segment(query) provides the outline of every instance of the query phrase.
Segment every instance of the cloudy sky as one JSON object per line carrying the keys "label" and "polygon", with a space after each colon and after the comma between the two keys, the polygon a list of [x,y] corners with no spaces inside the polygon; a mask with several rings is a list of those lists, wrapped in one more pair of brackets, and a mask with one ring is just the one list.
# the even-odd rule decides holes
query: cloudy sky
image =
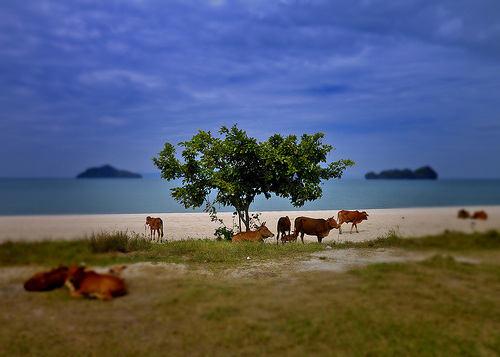
{"label": "cloudy sky", "polygon": [[106,164],[141,173],[157,172],[151,160],[162,149],[165,142],[176,144],[192,137],[198,129],[217,132],[222,125],[231,126],[236,123],[251,136],[263,141],[274,133],[293,134],[325,132],[325,142],[335,147],[328,161],[348,158],[357,162],[344,177],[362,177],[366,172],[397,168],[416,169],[425,165],[431,165],[442,178],[500,178],[500,2],[496,0],[322,0],[303,1],[245,0],[115,0],[30,1],[3,0],[0,9],[0,177],[73,177],[88,167]]}

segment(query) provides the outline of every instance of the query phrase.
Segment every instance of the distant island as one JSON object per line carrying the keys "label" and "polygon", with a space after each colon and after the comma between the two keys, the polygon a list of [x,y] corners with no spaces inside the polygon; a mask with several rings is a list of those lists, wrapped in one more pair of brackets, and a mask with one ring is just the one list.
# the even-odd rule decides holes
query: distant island
{"label": "distant island", "polygon": [[77,179],[84,178],[142,178],[141,174],[138,174],[123,170],[119,170],[109,165],[105,165],[101,167],[89,168],[85,171],[77,175]]}
{"label": "distant island", "polygon": [[430,179],[434,180],[438,178],[437,174],[430,166],[426,166],[413,171],[408,169],[400,170],[396,169],[392,170],[387,170],[383,171],[379,174],[372,172],[367,173],[365,176],[366,179]]}

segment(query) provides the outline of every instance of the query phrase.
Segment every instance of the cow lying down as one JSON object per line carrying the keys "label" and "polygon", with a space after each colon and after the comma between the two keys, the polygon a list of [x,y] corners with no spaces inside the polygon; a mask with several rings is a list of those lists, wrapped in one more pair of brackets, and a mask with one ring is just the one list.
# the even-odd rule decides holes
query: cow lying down
{"label": "cow lying down", "polygon": [[127,294],[127,287],[121,275],[126,266],[116,266],[110,269],[110,274],[100,274],[93,271],[85,271],[85,267],[81,266],[73,265],[69,267],[61,266],[51,270],[35,274],[24,283],[25,290],[30,291],[36,291],[40,292],[53,290],[65,286],[69,287],[71,297],[78,297],[97,298],[105,300],[109,300],[115,297],[121,296]]}
{"label": "cow lying down", "polygon": [[112,274],[100,274],[93,271],[85,271],[85,267],[81,266],[73,265],[68,268],[67,278],[66,276],[65,284],[70,291],[70,296],[77,298],[83,297],[90,298],[98,298],[104,300],[109,300],[127,294],[127,286],[124,280]]}
{"label": "cow lying down", "polygon": [[257,230],[253,231],[247,231],[238,233],[232,237],[232,243],[251,242],[260,242],[264,241],[264,239],[271,237],[275,236],[274,235],[263,223]]}
{"label": "cow lying down", "polygon": [[65,281],[67,276],[68,268],[64,266],[60,266],[49,271],[44,271],[36,274],[27,280],[24,284],[24,289],[28,291],[35,292],[39,292],[50,291],[64,286]]}

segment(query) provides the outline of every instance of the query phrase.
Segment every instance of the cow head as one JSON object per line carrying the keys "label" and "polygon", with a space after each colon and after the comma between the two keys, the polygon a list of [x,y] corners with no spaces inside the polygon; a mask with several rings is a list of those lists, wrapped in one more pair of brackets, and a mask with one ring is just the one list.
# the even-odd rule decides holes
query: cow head
{"label": "cow head", "polygon": [[109,269],[109,273],[110,273],[120,278],[122,277],[123,271],[128,267],[125,265],[121,266],[115,266]]}
{"label": "cow head", "polygon": [[329,217],[331,218],[328,218],[327,222],[328,226],[330,229],[337,228],[338,228],[338,224],[337,223],[333,217]]}
{"label": "cow head", "polygon": [[262,234],[263,239],[271,237],[275,236],[274,235],[263,223],[258,229]]}
{"label": "cow head", "polygon": [[67,276],[65,281],[65,285],[69,288],[70,291],[76,290],[78,289],[81,282],[85,276],[85,266],[83,266],[71,265],[68,269]]}

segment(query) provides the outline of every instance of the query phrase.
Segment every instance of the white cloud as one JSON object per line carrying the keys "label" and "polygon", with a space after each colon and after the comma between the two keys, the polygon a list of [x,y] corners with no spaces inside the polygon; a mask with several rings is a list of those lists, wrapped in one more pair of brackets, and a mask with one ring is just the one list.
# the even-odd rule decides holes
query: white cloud
{"label": "white cloud", "polygon": [[162,86],[162,82],[158,77],[141,74],[137,72],[122,70],[104,70],[100,71],[96,71],[82,74],[79,78],[81,82],[90,85],[97,85],[102,84],[117,85],[129,82],[150,89],[155,89]]}

